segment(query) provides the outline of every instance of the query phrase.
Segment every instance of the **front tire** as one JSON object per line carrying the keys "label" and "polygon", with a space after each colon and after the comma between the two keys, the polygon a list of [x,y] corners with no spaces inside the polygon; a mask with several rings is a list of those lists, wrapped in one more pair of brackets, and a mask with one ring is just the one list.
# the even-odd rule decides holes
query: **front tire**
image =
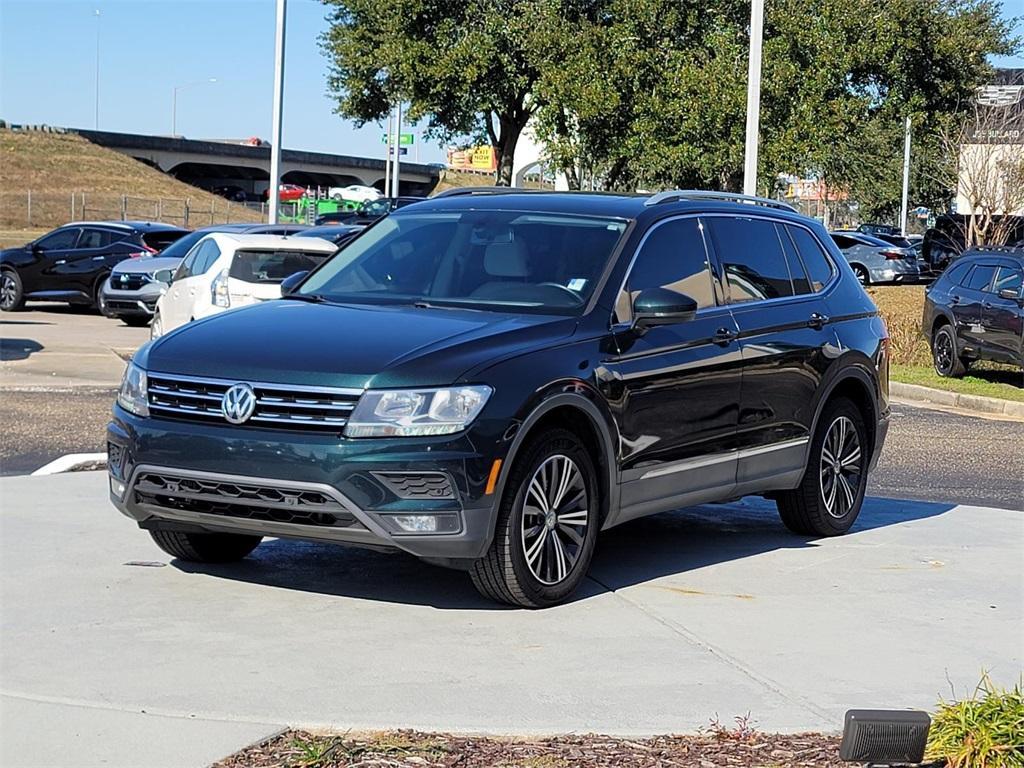
{"label": "front tire", "polygon": [[501,499],[494,538],[486,555],[474,563],[470,573],[474,585],[481,594],[496,601],[529,608],[547,607],[562,602],[572,595],[586,575],[593,553],[600,522],[599,484],[593,462],[575,434],[565,429],[551,429],[534,438],[515,463]]}
{"label": "front tire", "polygon": [[150,324],[150,339],[154,340],[163,335],[162,319],[159,312],[156,312],[153,317]]}
{"label": "front tire", "polygon": [[149,324],[151,320],[148,316],[140,315],[120,315],[119,318],[124,324],[133,327],[143,327]]}
{"label": "front tire", "polygon": [[955,335],[952,325],[944,324],[933,334],[932,345],[933,363],[936,372],[939,376],[949,378],[960,378],[966,373],[967,367],[963,359],[958,355]]}
{"label": "front tire", "polygon": [[262,541],[262,536],[226,533],[187,533],[175,531],[150,530],[151,537],[161,550],[175,558],[189,562],[212,563],[223,563],[241,560],[253,551]]}
{"label": "front tire", "polygon": [[24,296],[22,283],[17,272],[12,269],[2,269],[0,273],[0,311],[11,312],[21,310],[24,306]]}
{"label": "front tire", "polygon": [[866,489],[869,450],[867,430],[860,412],[853,402],[845,398],[838,398],[826,405],[811,443],[807,467],[801,483],[796,489],[782,492],[775,497],[782,522],[794,533],[815,536],[834,536],[846,533],[859,515]]}

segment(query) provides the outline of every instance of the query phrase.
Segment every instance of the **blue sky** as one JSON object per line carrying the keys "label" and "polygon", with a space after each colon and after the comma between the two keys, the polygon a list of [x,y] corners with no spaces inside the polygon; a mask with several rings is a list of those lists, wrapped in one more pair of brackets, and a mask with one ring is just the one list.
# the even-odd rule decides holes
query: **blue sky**
{"label": "blue sky", "polygon": [[[158,134],[170,132],[173,87],[214,77],[218,80],[178,91],[177,132],[193,138],[270,137],[275,3],[271,0],[0,0],[0,118],[17,123],[40,123],[89,128],[94,127],[95,59],[97,22],[100,35],[100,129]],[[289,0],[286,52],[284,142],[285,147],[368,156],[383,155],[380,126],[357,128],[332,113],[332,102],[326,95],[326,62],[316,42],[325,25],[325,7],[316,0]],[[418,142],[419,159],[425,163],[443,160],[441,147]],[[1024,0],[1004,0],[1005,15],[1024,15]],[[1001,66],[1024,66],[1024,58],[997,60]]]}

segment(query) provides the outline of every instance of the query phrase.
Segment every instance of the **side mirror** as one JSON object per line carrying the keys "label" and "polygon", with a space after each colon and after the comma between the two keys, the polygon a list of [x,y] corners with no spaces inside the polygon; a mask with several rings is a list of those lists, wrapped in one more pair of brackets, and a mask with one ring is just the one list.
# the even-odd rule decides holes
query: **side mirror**
{"label": "side mirror", "polygon": [[643,291],[633,302],[633,327],[641,331],[654,326],[673,324],[692,320],[698,308],[696,301],[690,297],[664,288],[654,288]]}
{"label": "side mirror", "polygon": [[998,296],[1003,299],[1017,301],[1021,299],[1021,294],[1019,290],[1009,289],[1003,289],[998,292]]}
{"label": "side mirror", "polygon": [[174,270],[170,269],[162,269],[153,273],[153,280],[169,285],[173,282]]}
{"label": "side mirror", "polygon": [[35,253],[39,253],[43,251],[44,249],[37,243],[32,243],[30,247],[32,252]]}
{"label": "side mirror", "polygon": [[309,270],[296,272],[283,279],[280,285],[281,289],[281,295],[284,296],[290,294],[305,278],[309,274]]}

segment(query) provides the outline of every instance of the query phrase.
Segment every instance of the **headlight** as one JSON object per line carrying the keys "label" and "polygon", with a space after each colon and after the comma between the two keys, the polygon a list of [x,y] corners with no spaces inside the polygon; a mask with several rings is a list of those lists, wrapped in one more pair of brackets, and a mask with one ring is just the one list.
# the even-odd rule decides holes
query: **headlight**
{"label": "headlight", "polygon": [[149,413],[147,394],[147,379],[145,371],[134,363],[129,363],[124,375],[116,402],[124,409],[139,416],[148,417]]}
{"label": "headlight", "polygon": [[430,389],[367,391],[362,395],[345,428],[345,435],[350,437],[422,436],[451,434],[464,430],[479,414],[493,390],[488,385]]}

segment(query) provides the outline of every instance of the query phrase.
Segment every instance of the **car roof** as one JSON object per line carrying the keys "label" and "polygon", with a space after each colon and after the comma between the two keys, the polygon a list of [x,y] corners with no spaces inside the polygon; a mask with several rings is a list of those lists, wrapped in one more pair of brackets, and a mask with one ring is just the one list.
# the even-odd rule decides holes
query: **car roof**
{"label": "car roof", "polygon": [[502,210],[579,215],[589,215],[625,219],[636,219],[647,213],[653,217],[673,213],[728,213],[746,215],[756,212],[767,213],[782,219],[803,222],[813,221],[777,201],[765,201],[761,204],[715,198],[716,192],[680,191],[678,196],[671,192],[665,193],[660,201],[657,195],[596,192],[525,191],[507,191],[482,188],[480,192],[472,191],[444,194],[421,201],[412,206],[396,210],[391,216],[417,215],[427,211]]}
{"label": "car roof", "polygon": [[325,225],[319,225],[294,234],[293,237],[316,237],[322,235],[332,235],[351,232],[356,232],[364,230],[366,226],[360,225],[336,224],[327,224]]}
{"label": "car roof", "polygon": [[123,230],[154,231],[182,231],[187,232],[188,230],[181,227],[161,222],[151,222],[132,220],[119,221],[74,221],[61,226],[60,228],[75,226],[88,226],[103,227]]}
{"label": "car roof", "polygon": [[1003,259],[1015,262],[1024,266],[1024,249],[1018,247],[1008,246],[983,246],[965,251],[956,261],[959,262],[966,260],[976,261],[981,260],[988,260]]}
{"label": "car roof", "polygon": [[333,252],[337,246],[326,241],[319,241],[314,237],[303,237],[297,241],[295,236],[256,234],[239,234],[223,233],[212,233],[206,237],[212,239],[219,244],[235,249],[275,250],[280,249],[325,252]]}

